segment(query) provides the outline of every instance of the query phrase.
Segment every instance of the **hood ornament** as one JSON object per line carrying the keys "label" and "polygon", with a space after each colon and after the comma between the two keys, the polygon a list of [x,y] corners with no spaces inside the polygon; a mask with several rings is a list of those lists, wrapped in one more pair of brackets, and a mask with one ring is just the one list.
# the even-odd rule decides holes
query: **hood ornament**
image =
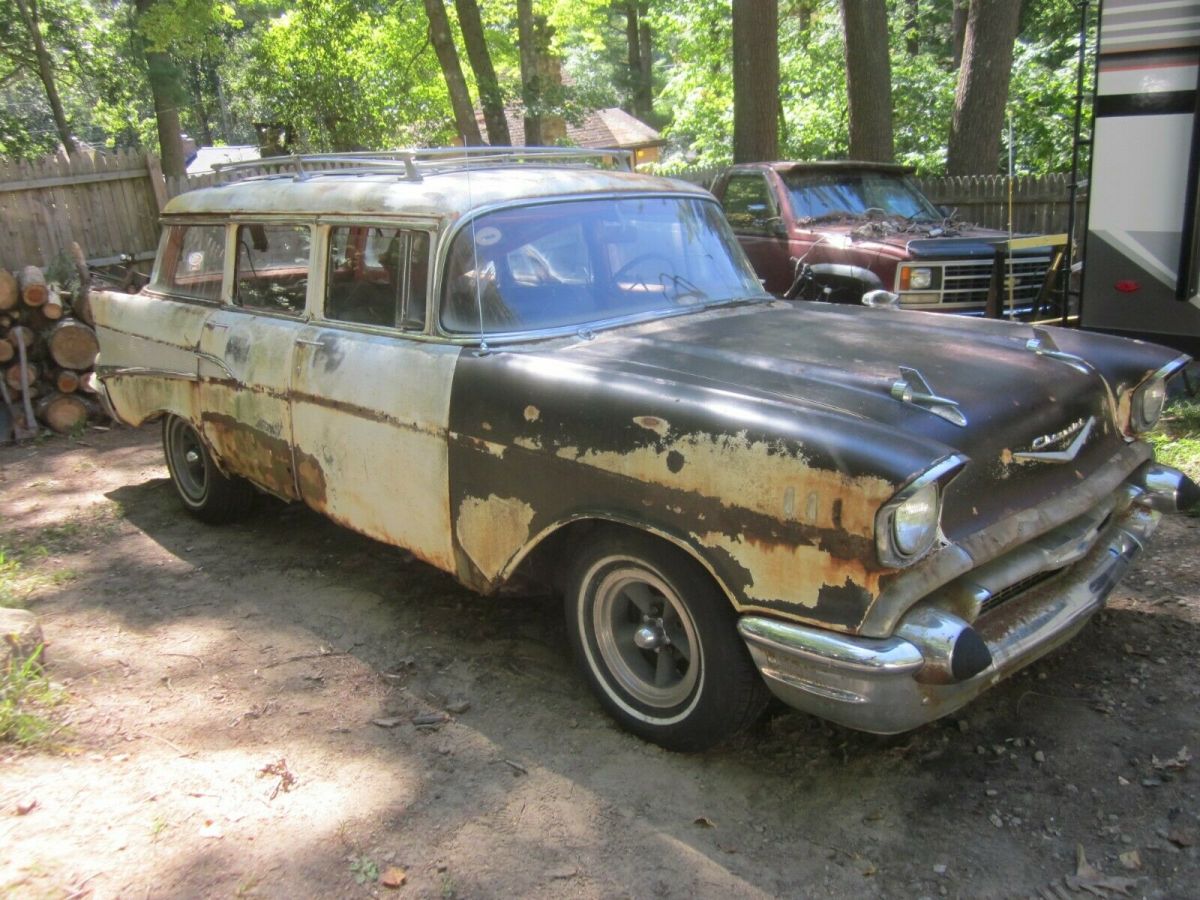
{"label": "hood ornament", "polygon": [[[1081,418],[1070,423],[1059,431],[1034,438],[1028,451],[1012,452],[1013,459],[1062,463],[1073,461],[1089,437],[1095,424],[1095,416],[1085,420]],[[1055,451],[1046,449],[1073,437],[1071,443],[1063,449]]]}
{"label": "hood ornament", "polygon": [[1085,374],[1089,374],[1092,370],[1091,366],[1080,356],[1064,352],[1059,349],[1050,332],[1038,326],[1032,326],[1034,337],[1027,341],[1025,345],[1026,349],[1039,355],[1058,360]]}
{"label": "hood ornament", "polygon": [[890,392],[893,398],[926,410],[960,427],[966,427],[967,420],[956,401],[937,395],[919,371],[910,367],[900,366],[901,379],[892,384]]}

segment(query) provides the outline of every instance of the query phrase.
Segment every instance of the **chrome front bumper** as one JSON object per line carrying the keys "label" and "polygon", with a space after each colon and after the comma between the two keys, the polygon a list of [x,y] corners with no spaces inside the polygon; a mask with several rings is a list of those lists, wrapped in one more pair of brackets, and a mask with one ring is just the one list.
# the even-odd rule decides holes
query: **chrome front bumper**
{"label": "chrome front bumper", "polygon": [[[1065,568],[974,619],[970,624],[936,605],[936,596],[906,614],[890,638],[874,638],[846,635],[808,626],[757,616],[744,616],[737,626],[770,690],[790,706],[859,730],[884,734],[904,732],[953,712],[996,683],[1066,642],[1097,612],[1159,523],[1161,502],[1150,487],[1130,485],[1134,501],[1114,512],[1086,553],[1078,554]],[[961,629],[974,632],[986,645],[981,672],[956,681],[948,663],[953,651],[953,636],[947,645],[947,630],[934,627],[940,622],[957,622]]]}

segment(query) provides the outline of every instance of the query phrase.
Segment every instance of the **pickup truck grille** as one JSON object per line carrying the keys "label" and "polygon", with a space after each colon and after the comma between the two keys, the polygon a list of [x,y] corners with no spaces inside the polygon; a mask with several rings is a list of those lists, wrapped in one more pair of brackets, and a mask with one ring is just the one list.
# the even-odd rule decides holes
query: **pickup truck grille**
{"label": "pickup truck grille", "polygon": [[[992,261],[972,261],[968,262],[949,262],[944,264],[942,298],[942,304],[975,304],[981,306],[986,303],[993,265]],[[1013,297],[1018,306],[1029,305],[1035,300],[1043,283],[1050,264],[1050,256],[1014,258],[1011,268],[1015,281]],[[1001,299],[1002,306],[1008,305],[1008,290],[1005,284]],[[1004,278],[1008,277],[1008,265],[1005,264]]]}

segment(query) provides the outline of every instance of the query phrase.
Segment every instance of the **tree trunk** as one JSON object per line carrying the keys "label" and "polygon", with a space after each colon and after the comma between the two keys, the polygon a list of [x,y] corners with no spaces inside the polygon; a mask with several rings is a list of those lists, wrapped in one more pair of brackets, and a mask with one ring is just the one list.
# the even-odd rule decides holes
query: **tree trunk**
{"label": "tree trunk", "polygon": [[54,76],[50,56],[43,41],[36,12],[36,5],[31,7],[29,0],[15,0],[18,12],[33,44],[39,77],[43,84],[61,143],[69,155],[76,155],[79,151],[66,119]]}
{"label": "tree trunk", "polygon": [[952,65],[955,70],[961,66],[968,10],[968,0],[953,0],[951,24],[952,40]]}
{"label": "tree trunk", "polygon": [[[147,77],[151,91],[155,111],[157,131],[160,147],[161,167],[166,176],[182,176],[186,174],[186,162],[181,135],[181,124],[178,110],[181,96],[179,72],[169,54],[163,51],[152,51],[147,48],[146,38],[139,30],[135,43],[141,48],[147,64]],[[155,0],[137,0],[136,8],[140,18],[154,5]]]}
{"label": "tree trunk", "polygon": [[430,37],[435,49],[447,86],[458,132],[465,145],[477,146],[483,143],[474,111],[451,32],[443,0],[424,0],[424,5],[430,24]]}
{"label": "tree trunk", "polygon": [[733,154],[735,163],[771,160],[778,158],[778,98],[779,76],[778,33],[778,0],[732,0],[732,41],[734,108],[734,141]]}
{"label": "tree trunk", "polygon": [[518,26],[518,34],[522,88],[522,99],[524,107],[524,146],[538,146],[542,144],[540,105],[540,84],[538,60],[532,5],[532,0],[517,0]]}
{"label": "tree trunk", "polygon": [[488,143],[492,145],[511,145],[511,140],[505,115],[503,98],[488,48],[476,0],[454,0],[469,62],[474,73],[478,88],[488,134]]}
{"label": "tree trunk", "polygon": [[947,169],[949,175],[976,174],[992,174],[998,171],[1000,137],[1003,126],[1013,57],[1013,47],[1019,23],[1020,0],[971,0],[966,27],[962,63],[959,73],[948,146]]}
{"label": "tree trunk", "polygon": [[919,0],[905,0],[905,13],[904,17],[905,37],[905,45],[907,56],[914,57],[919,54]]}
{"label": "tree trunk", "polygon": [[630,98],[630,112],[645,122],[653,117],[652,100],[653,93],[652,78],[652,61],[653,45],[652,30],[645,17],[647,11],[645,0],[626,0],[624,7],[626,26],[627,59],[629,68]]}
{"label": "tree trunk", "polygon": [[894,154],[891,97],[890,64],[888,53],[887,13],[885,0],[841,0],[840,4],[845,34],[845,50],[849,119],[849,153],[851,158],[859,160],[891,162]]}

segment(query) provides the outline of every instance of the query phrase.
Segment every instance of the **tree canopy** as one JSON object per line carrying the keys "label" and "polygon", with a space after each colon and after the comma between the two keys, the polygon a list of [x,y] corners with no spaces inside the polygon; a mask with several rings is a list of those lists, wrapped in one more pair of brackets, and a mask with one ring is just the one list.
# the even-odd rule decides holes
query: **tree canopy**
{"label": "tree canopy", "polygon": [[[21,6],[34,10],[69,136],[99,148],[157,147],[156,112],[164,107],[163,78],[181,128],[201,143],[255,143],[255,123],[283,123],[295,132],[297,148],[316,150],[366,149],[449,143],[459,133],[422,0],[0,0],[0,157],[32,158],[55,151],[63,139]],[[531,0],[563,72],[563,85],[538,94],[536,114],[576,117],[587,107],[619,105],[661,128],[669,143],[664,168],[727,163],[734,149],[734,65],[732,0]],[[784,158],[844,158],[851,148],[845,34],[838,0],[778,0],[778,152]],[[886,0],[894,158],[931,174],[945,170],[958,75],[955,61],[954,0]],[[1074,0],[1023,3],[1007,96],[1018,171],[1038,173],[1070,167],[1078,14]],[[477,0],[480,24],[501,101],[512,106],[523,98],[516,0]],[[479,106],[480,93],[458,16],[464,5],[446,0],[443,7],[471,102]],[[1007,149],[996,146],[997,171]]]}

